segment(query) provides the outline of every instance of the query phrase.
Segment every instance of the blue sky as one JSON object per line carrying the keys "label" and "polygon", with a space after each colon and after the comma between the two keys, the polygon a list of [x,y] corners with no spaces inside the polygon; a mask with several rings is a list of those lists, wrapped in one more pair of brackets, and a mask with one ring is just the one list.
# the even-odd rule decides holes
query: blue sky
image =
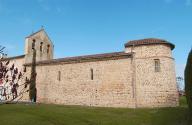
{"label": "blue sky", "polygon": [[6,52],[11,56],[22,55],[24,52],[24,40],[26,36],[40,29],[42,25],[43,25],[55,45],[55,58],[99,53],[119,51],[123,51],[124,47],[124,43],[130,40],[145,38],[150,38],[152,37],[165,39],[175,44],[176,48],[173,52],[176,62],[177,75],[182,76],[188,53],[192,45],[192,0],[0,0],[0,44],[7,47]]}

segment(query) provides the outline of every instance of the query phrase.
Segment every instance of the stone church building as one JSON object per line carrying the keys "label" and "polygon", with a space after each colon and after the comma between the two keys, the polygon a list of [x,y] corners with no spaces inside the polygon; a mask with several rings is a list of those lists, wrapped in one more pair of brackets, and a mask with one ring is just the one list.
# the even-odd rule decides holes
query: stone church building
{"label": "stone church building", "polygon": [[[10,60],[20,69],[26,67],[28,75],[30,74],[32,60],[33,46],[36,50],[36,66],[37,78],[36,82],[37,92],[37,102],[42,103],[48,103],[70,105],[79,105],[103,107],[126,107],[130,108],[153,107],[171,107],[178,106],[178,95],[176,83],[176,79],[174,58],[172,56],[172,51],[175,46],[171,43],[164,40],[152,38],[147,39],[135,40],[125,43],[125,48],[122,52],[117,52],[82,56],[61,58],[59,59],[54,59],[54,45],[43,28],[41,30],[26,37],[25,44],[25,55],[2,59],[2,61]],[[28,100],[28,93],[24,99]]]}

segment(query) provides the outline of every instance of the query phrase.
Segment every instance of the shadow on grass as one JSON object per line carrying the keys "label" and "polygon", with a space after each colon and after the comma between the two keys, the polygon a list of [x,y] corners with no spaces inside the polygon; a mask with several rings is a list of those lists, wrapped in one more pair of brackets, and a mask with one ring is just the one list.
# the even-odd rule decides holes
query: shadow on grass
{"label": "shadow on grass", "polygon": [[72,106],[50,105],[40,104],[34,105],[24,104],[20,104],[0,105],[0,111],[2,115],[0,117],[0,125],[38,125],[187,125],[188,117],[188,110],[186,105],[185,98],[181,98],[180,102],[182,106],[173,108],[165,108],[143,109],[137,109],[115,108],[98,108],[94,107]]}

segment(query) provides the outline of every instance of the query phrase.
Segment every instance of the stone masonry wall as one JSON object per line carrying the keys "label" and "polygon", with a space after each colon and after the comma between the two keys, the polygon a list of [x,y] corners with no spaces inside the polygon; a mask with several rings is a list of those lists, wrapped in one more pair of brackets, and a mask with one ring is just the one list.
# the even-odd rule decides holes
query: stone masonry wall
{"label": "stone masonry wall", "polygon": [[[90,106],[113,107],[134,107],[135,105],[133,97],[132,79],[131,74],[132,74],[131,63],[131,59],[130,58],[126,59],[114,60],[92,62],[69,64],[49,65],[37,66],[37,101],[43,103],[49,103],[71,105],[83,105]],[[93,69],[93,81],[91,78],[91,69]],[[59,78],[59,72],[61,72],[60,81]]]}
{"label": "stone masonry wall", "polygon": [[53,59],[53,45],[49,38],[44,31],[45,30],[42,30],[37,33],[31,36],[26,38],[25,43],[25,63],[31,63],[32,61],[33,50],[32,47],[34,40],[35,42],[34,47],[36,50],[36,61],[40,61]]}
{"label": "stone masonry wall", "polygon": [[[166,45],[149,45],[147,46],[142,46],[134,47],[132,51],[136,52],[135,53],[135,68],[136,66],[135,75],[136,79],[135,83],[136,83],[135,87],[136,91],[136,99],[137,107],[168,107],[177,106],[178,104],[178,93],[176,85],[176,81],[175,66],[170,47]],[[155,72],[155,64],[154,59],[159,59],[160,61],[160,72]],[[131,48],[126,48],[126,51],[130,51]]]}
{"label": "stone masonry wall", "polygon": [[[37,65],[37,101],[41,103],[66,104],[64,105],[84,105],[88,106],[109,107],[126,107],[130,108],[141,107],[171,107],[178,106],[178,94],[176,84],[176,80],[174,59],[172,57],[171,48],[168,46],[163,44],[161,45],[156,45],[136,46],[133,48],[129,47],[125,49],[125,52],[133,52],[135,53],[133,57],[128,57],[124,59],[98,61],[78,63],[64,64],[62,62],[53,64],[49,64]],[[23,70],[23,65],[25,62],[24,58],[11,59],[10,65],[13,62],[19,70]],[[159,58],[160,62],[160,72],[155,72],[155,65],[154,60]],[[27,66],[27,75],[30,76],[31,69],[30,66]],[[23,100],[29,100],[28,93],[26,93],[23,98]]]}

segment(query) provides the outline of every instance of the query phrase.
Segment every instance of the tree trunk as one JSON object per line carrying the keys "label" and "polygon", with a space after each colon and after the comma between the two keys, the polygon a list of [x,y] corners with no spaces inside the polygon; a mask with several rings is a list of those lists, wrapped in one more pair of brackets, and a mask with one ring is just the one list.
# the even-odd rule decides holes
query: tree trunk
{"label": "tree trunk", "polygon": [[33,55],[31,69],[31,76],[30,80],[29,93],[29,97],[32,102],[36,102],[36,92],[37,94],[36,89],[36,51],[37,50],[33,49]]}

